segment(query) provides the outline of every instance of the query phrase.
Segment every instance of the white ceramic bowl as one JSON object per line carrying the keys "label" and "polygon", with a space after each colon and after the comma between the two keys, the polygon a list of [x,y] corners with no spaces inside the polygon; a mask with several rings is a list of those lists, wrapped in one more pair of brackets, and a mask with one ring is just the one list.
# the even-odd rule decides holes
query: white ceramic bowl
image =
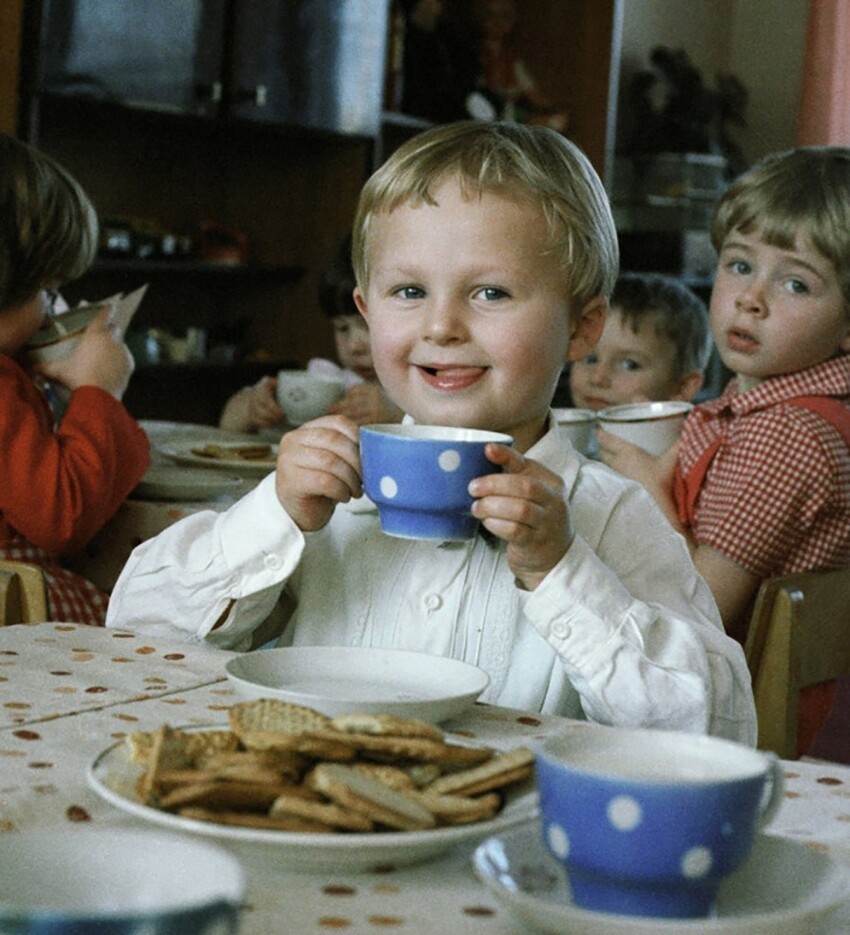
{"label": "white ceramic bowl", "polygon": [[343,379],[312,373],[304,370],[280,370],[277,375],[277,399],[282,409],[286,412],[288,422],[292,425],[300,425],[325,414],[333,403],[344,394],[345,386]]}
{"label": "white ceramic bowl", "polygon": [[553,412],[557,423],[562,433],[568,436],[573,447],[582,454],[590,455],[594,447],[594,431],[596,424],[596,413],[592,410],[580,408],[554,408]]}
{"label": "white ceramic bowl", "polygon": [[135,830],[111,828],[3,833],[0,837],[0,931],[24,935],[165,935],[175,932],[214,932],[218,935],[236,935],[246,881],[238,861],[220,846],[179,834],[157,830]]}
{"label": "white ceramic bowl", "polygon": [[26,347],[29,357],[36,362],[53,362],[67,357],[76,346],[85,329],[96,315],[104,306],[100,304],[79,306],[56,315],[47,327],[41,329],[31,338]]}
{"label": "white ceramic bowl", "polygon": [[450,658],[406,651],[363,647],[291,647],[264,650],[240,655],[229,660],[224,667],[228,678],[242,696],[248,699],[269,697],[314,708],[330,716],[349,712],[388,713],[437,723],[460,714],[474,703],[489,684],[489,676],[478,667]]}
{"label": "white ceramic bowl", "polygon": [[601,428],[638,446],[656,456],[660,456],[678,439],[687,416],[693,408],[693,404],[685,401],[656,401],[620,405],[603,409],[597,413],[598,424]]}

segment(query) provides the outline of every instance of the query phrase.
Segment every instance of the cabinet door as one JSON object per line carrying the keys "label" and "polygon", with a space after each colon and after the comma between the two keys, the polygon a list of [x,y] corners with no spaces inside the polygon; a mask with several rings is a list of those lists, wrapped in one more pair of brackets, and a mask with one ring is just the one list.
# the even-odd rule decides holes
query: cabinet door
{"label": "cabinet door", "polygon": [[41,28],[41,89],[59,93],[92,96],[128,104],[208,115],[216,113],[221,95],[225,0],[58,0],[43,0]]}
{"label": "cabinet door", "polygon": [[389,3],[384,0],[245,0],[235,6],[234,52],[230,112],[243,118],[289,124],[357,135],[375,135],[378,130],[382,101]]}

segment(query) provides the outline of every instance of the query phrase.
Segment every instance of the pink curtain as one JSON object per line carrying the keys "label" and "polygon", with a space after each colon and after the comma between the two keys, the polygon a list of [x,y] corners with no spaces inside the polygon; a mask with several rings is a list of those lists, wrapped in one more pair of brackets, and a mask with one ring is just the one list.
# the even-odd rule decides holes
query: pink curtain
{"label": "pink curtain", "polygon": [[810,0],[809,15],[800,107],[797,125],[797,145],[850,145],[850,4],[845,0]]}

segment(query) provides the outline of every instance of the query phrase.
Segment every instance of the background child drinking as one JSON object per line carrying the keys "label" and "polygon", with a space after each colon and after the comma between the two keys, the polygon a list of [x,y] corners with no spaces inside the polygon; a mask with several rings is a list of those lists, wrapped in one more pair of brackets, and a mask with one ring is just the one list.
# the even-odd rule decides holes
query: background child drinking
{"label": "background child drinking", "polygon": [[709,591],[694,569],[685,546],[641,486],[575,454],[550,416],[549,403],[564,363],[586,356],[598,338],[617,267],[617,239],[604,187],[577,147],[549,128],[472,121],[438,126],[405,143],[372,177],[362,191],[353,234],[357,305],[369,324],[376,373],[394,401],[417,423],[490,429],[512,435],[514,446],[489,445],[488,459],[502,470],[472,481],[473,512],[491,535],[457,543],[392,538],[381,533],[376,509],[362,495],[357,425],[343,415],[324,416],[283,435],[276,472],[225,513],[196,513],[135,549],[113,592],[108,625],[244,649],[285,588],[296,606],[281,639],[286,644],[383,646],[449,656],[480,665],[491,677],[485,701],[622,725],[652,725],[754,740],[753,700],[741,647],[724,634]]}
{"label": "background child drinking", "polygon": [[[0,538],[0,557],[41,564],[48,589],[50,619],[102,625],[108,598],[91,583],[63,567],[59,557],[77,552],[107,522],[150,465],[148,438],[120,402],[134,367],[130,352],[110,322],[110,309],[95,318],[68,359],[30,366],[23,347],[47,321],[51,312],[52,290],[83,273],[94,258],[99,233],[93,206],[75,181],[53,160],[11,137],[0,135],[0,342]],[[71,391],[68,405],[58,424],[45,396],[46,379]]]}
{"label": "background child drinking", "polygon": [[596,410],[625,403],[660,400],[692,400],[702,386],[711,346],[707,309],[701,299],[681,281],[661,274],[641,273],[624,273],[618,279],[611,297],[609,311],[601,338],[589,355],[571,364],[569,381],[572,400],[576,407]]}
{"label": "background child drinking", "polygon": [[[347,416],[359,424],[400,421],[402,413],[389,399],[377,380],[372,363],[368,327],[354,304],[353,293],[356,284],[351,264],[351,239],[347,236],[339,246],[331,262],[320,278],[318,297],[320,308],[331,321],[339,364],[323,358],[314,358],[308,362],[307,371],[342,378],[346,385],[345,396],[330,410]],[[219,423],[222,428],[238,431],[256,432],[262,429],[286,425],[286,415],[276,399],[276,377],[265,376],[252,386],[245,387],[230,398],[223,409]]]}
{"label": "background child drinking", "polygon": [[771,155],[738,178],[721,199],[711,231],[719,259],[710,305],[711,328],[722,360],[736,375],[720,398],[700,404],[686,421],[679,446],[657,463],[600,432],[601,455],[609,463],[643,481],[688,540],[697,566],[715,595],[727,632],[744,642],[755,595],[762,581],[776,575],[843,567],[850,565],[850,148],[805,148]]}

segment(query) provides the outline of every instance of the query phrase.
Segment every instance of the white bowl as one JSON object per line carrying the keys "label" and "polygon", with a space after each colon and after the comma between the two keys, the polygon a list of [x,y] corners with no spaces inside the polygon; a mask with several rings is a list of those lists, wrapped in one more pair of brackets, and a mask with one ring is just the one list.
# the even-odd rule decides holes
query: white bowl
{"label": "white bowl", "polygon": [[685,401],[655,401],[620,405],[603,409],[597,413],[598,424],[603,429],[625,440],[642,448],[655,456],[660,456],[678,439],[687,416],[693,408],[693,404]]}
{"label": "white bowl", "polygon": [[0,932],[13,932],[17,935],[74,935],[107,932],[111,935],[166,935],[173,932],[215,932],[219,935],[236,935],[246,879],[237,860],[219,846],[170,832],[111,828],[11,833],[0,834]]}
{"label": "white bowl", "polygon": [[326,414],[331,405],[344,394],[345,384],[342,379],[313,373],[305,370],[280,370],[277,375],[277,399],[281,407],[286,412],[288,424],[299,425]]}
{"label": "white bowl", "polygon": [[67,357],[72,351],[90,322],[103,309],[102,303],[93,305],[82,305],[56,315],[50,322],[48,326],[39,330],[26,345],[28,356],[36,362],[53,362]]}
{"label": "white bowl", "polygon": [[580,408],[554,408],[553,413],[562,434],[566,434],[575,449],[585,455],[590,455],[594,447],[594,431],[596,424],[596,414],[593,410]]}
{"label": "white bowl", "polygon": [[437,723],[460,714],[472,705],[489,684],[489,675],[476,666],[446,657],[406,651],[363,647],[289,647],[255,651],[232,658],[224,665],[228,678],[242,696],[248,699],[273,698],[314,708],[330,716],[349,712],[388,713]]}

